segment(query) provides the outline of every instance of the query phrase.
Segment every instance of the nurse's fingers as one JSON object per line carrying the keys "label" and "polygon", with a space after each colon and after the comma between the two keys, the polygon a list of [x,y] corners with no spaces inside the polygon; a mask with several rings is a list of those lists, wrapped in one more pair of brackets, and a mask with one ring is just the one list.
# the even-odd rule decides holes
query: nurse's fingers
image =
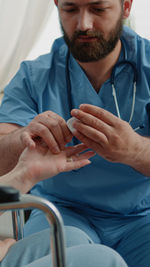
{"label": "nurse's fingers", "polygon": [[[57,126],[59,126],[58,128],[60,128],[59,131],[61,131],[62,137],[63,135],[64,143],[64,144],[68,143],[72,138],[72,135],[69,129],[68,129],[66,121],[60,116],[57,114],[53,112],[49,111],[47,112],[49,119],[53,119],[53,123],[54,123],[53,127],[51,129],[51,123],[49,127],[52,131],[54,129],[56,136],[57,137]],[[61,142],[59,139],[58,142]],[[55,138],[57,139],[59,138]]]}
{"label": "nurse's fingers", "polygon": [[[89,114],[90,114],[95,117],[101,120],[107,124],[111,126],[115,126],[118,120],[119,120],[117,116],[114,115],[106,110],[96,106],[88,104],[81,104],[80,106],[80,110],[81,110],[86,113]],[[73,114],[75,113],[73,113],[72,116],[74,116]]]}
{"label": "nurse's fingers", "polygon": [[[96,129],[84,124],[79,121],[75,121],[74,124],[75,129],[76,129],[73,133],[77,139],[78,139],[88,147],[92,148],[93,150],[93,147],[91,147],[91,144],[96,143],[96,145],[100,144],[102,148],[103,146],[104,148],[107,144],[108,146],[109,141],[106,135],[104,134],[100,131]],[[87,141],[88,139],[88,143]],[[95,149],[95,146],[94,147]]]}
{"label": "nurse's fingers", "polygon": [[72,138],[72,134],[68,128],[66,123],[65,120],[58,115],[53,112],[49,111],[42,113],[37,116],[30,122],[28,126],[24,128],[24,132],[22,132],[21,139],[22,141],[26,146],[35,147],[34,139],[38,138],[38,137],[42,138],[49,148],[53,153],[59,153],[61,149],[62,151],[64,148],[66,143],[68,143]]}
{"label": "nurse's fingers", "polygon": [[[67,126],[66,122],[62,117],[55,113],[51,111],[47,111],[47,112],[42,113],[37,116],[33,121],[33,123],[39,123],[46,127],[51,133],[56,141],[60,149],[64,149],[65,144],[69,142],[72,139],[72,135],[70,131]],[[44,131],[42,134],[43,135]]]}
{"label": "nurse's fingers", "polygon": [[[108,141],[105,139],[109,139],[111,135],[112,130],[112,126],[108,125],[107,123],[100,119],[88,113],[84,112],[80,110],[73,110],[72,113],[72,115],[78,119],[73,122],[73,127],[78,130],[82,133],[90,138],[97,138],[99,136],[102,141]],[[98,139],[94,139],[96,140]]]}
{"label": "nurse's fingers", "polygon": [[102,140],[104,139],[101,139],[101,142],[100,139],[93,140],[90,138],[89,138],[80,132],[79,131],[75,131],[74,134],[78,140],[79,140],[84,143],[87,147],[91,149],[95,152],[102,156],[105,156],[103,155],[104,153],[104,142]]}
{"label": "nurse's fingers", "polygon": [[29,133],[30,132],[25,131],[21,133],[20,138],[20,139],[22,143],[25,147],[35,148],[36,144],[35,143],[31,137]]}
{"label": "nurse's fingers", "polygon": [[[56,142],[61,151],[62,150],[63,150],[65,146],[66,142],[65,134],[64,131],[62,122],[52,117],[48,117],[48,120],[45,122],[40,122],[42,125],[46,127],[46,131],[44,132],[42,132],[42,136],[41,136],[48,145],[50,148],[53,144],[54,145],[56,146]],[[54,141],[55,139],[55,143]]]}
{"label": "nurse's fingers", "polygon": [[22,142],[24,145],[25,146],[32,148],[35,147],[36,140],[37,138],[41,138],[46,144],[53,153],[59,153],[60,151],[60,149],[54,137],[51,133],[48,128],[39,123],[39,124],[32,125],[32,128],[25,128],[20,137]]}

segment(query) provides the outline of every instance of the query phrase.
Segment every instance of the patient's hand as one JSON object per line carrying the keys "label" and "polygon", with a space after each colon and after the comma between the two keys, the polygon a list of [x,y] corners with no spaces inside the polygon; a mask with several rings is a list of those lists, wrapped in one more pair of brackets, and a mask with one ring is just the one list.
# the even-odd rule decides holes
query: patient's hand
{"label": "patient's hand", "polygon": [[22,193],[27,193],[34,185],[40,181],[54,176],[61,172],[65,172],[70,171],[74,169],[78,169],[87,165],[90,163],[90,158],[96,154],[92,151],[86,151],[87,149],[86,145],[80,144],[75,146],[69,147],[65,147],[65,149],[56,154],[53,154],[45,143],[44,143],[41,138],[38,140],[36,140],[36,147],[28,147],[24,149],[15,168],[10,172],[0,178],[0,184],[4,184],[10,186],[12,186],[17,189]]}
{"label": "patient's hand", "polygon": [[57,154],[53,154],[46,145],[36,144],[36,148],[26,148],[19,159],[18,166],[21,169],[26,168],[28,173],[26,176],[26,180],[27,182],[27,177],[31,177],[32,180],[36,178],[36,183],[47,178],[54,176],[61,172],[65,172],[80,168],[90,163],[89,158],[95,155],[95,153],[91,151],[84,151],[86,150],[86,146],[82,144],[72,147],[66,147],[64,150]]}
{"label": "patient's hand", "polygon": [[0,261],[2,261],[4,257],[5,257],[9,249],[16,241],[13,239],[9,238],[7,239],[6,239],[2,241],[0,241]]}

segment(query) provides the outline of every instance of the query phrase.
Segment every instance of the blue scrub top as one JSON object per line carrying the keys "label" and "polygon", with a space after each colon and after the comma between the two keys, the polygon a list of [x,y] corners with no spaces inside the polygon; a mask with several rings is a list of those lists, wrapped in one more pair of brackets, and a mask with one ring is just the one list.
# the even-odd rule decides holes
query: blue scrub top
{"label": "blue scrub top", "polygon": [[[92,164],[75,171],[67,173],[62,173],[52,178],[39,183],[32,189],[32,193],[38,195],[45,197],[52,201],[68,206],[81,208],[92,214],[99,216],[129,216],[144,215],[150,212],[150,179],[144,176],[129,166],[122,164],[109,162],[97,155],[92,158]],[[61,37],[54,42],[51,53],[41,56],[34,61],[27,61],[22,63],[20,69],[10,83],[5,89],[5,93],[0,110],[0,122],[13,123],[23,126],[25,126],[38,114],[48,110],[55,112],[61,116],[66,120],[70,117],[70,108],[68,92],[68,83],[66,77],[66,61],[68,48]],[[150,42],[142,38],[130,29],[125,26],[121,38],[123,45],[123,50],[119,60],[125,55],[126,59],[135,63],[137,72],[137,89],[134,114],[131,124],[133,128],[143,125],[145,126],[137,132],[145,137],[150,135],[149,111],[150,107]],[[87,103],[101,107],[111,112],[117,116],[110,80],[105,81],[98,94],[94,89],[83,71],[73,57],[70,54],[68,68],[71,84],[71,89],[72,108],[78,108],[81,103]],[[132,69],[129,64],[125,64],[116,69],[115,78],[115,85],[120,112],[123,120],[129,121],[131,111],[133,96],[133,80],[134,74]]]}

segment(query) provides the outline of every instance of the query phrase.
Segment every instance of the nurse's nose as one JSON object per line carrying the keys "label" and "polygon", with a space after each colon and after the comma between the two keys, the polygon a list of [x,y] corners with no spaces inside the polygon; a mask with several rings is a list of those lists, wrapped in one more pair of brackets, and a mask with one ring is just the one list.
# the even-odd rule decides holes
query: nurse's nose
{"label": "nurse's nose", "polygon": [[86,11],[82,11],[84,12],[80,12],[78,16],[77,30],[84,31],[91,30],[93,27],[93,20],[89,13]]}

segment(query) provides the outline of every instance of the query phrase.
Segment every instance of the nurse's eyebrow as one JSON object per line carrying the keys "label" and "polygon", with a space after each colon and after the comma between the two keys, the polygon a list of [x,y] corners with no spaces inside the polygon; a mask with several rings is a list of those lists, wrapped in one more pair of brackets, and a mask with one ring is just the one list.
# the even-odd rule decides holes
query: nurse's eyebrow
{"label": "nurse's eyebrow", "polygon": [[[110,1],[102,0],[97,0],[99,1],[90,2],[87,4],[84,5],[93,5],[108,4],[109,2]],[[67,1],[63,3],[62,2],[62,6],[69,6],[78,5],[77,3],[75,2],[71,2]],[[78,4],[81,5],[83,4]]]}
{"label": "nurse's eyebrow", "polygon": [[108,4],[110,2],[105,0],[104,0],[101,0],[93,2],[89,3],[91,4],[96,4],[94,5],[103,4]]}

